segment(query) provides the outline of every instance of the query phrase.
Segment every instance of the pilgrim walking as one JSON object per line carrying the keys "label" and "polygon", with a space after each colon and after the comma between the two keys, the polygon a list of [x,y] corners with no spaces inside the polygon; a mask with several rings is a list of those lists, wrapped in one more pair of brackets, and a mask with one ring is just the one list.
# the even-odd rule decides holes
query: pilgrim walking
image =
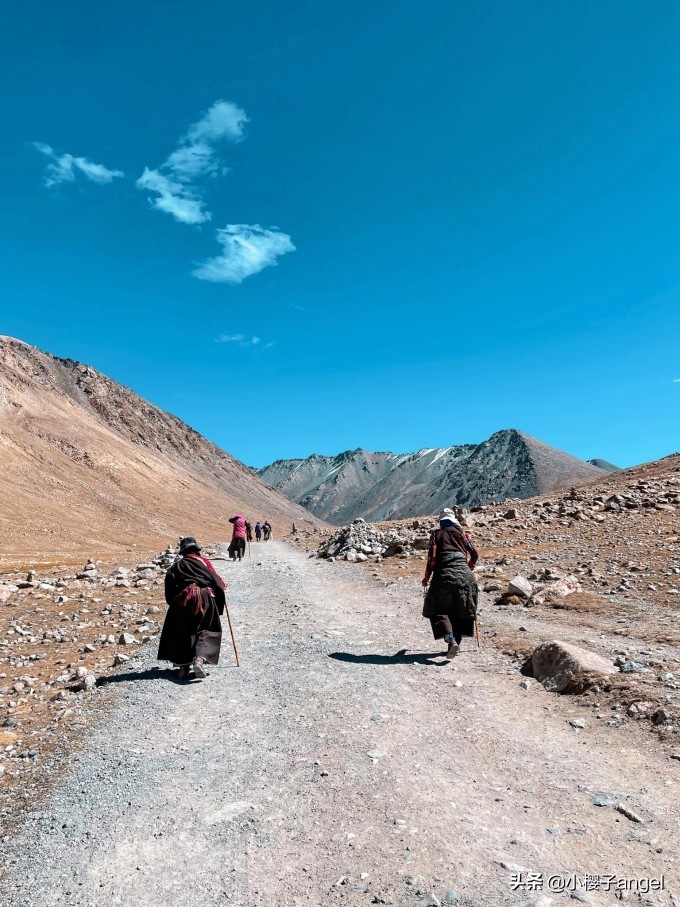
{"label": "pilgrim walking", "polygon": [[206,677],[205,665],[218,665],[222,632],[220,616],[224,611],[226,603],[224,583],[209,560],[200,554],[201,550],[193,536],[181,539],[178,558],[165,575],[165,596],[168,607],[159,644],[158,659],[172,662],[179,667],[179,677],[184,680],[188,679],[193,668],[194,677],[201,679]]}
{"label": "pilgrim walking", "polygon": [[246,522],[242,514],[238,514],[228,520],[233,524],[232,539],[229,546],[228,551],[231,560],[242,560],[245,554],[246,542]]}
{"label": "pilgrim walking", "polygon": [[478,598],[477,582],[472,572],[478,559],[478,553],[451,509],[444,509],[440,515],[440,528],[431,533],[426,569],[422,584],[427,589],[422,614],[430,620],[435,640],[444,638],[448,645],[447,658],[451,659],[458,655],[463,636],[474,637]]}

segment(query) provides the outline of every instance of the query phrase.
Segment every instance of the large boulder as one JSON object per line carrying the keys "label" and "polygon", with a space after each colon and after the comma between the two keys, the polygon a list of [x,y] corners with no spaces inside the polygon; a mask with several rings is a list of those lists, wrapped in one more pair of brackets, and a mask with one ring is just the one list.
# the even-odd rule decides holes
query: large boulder
{"label": "large boulder", "polygon": [[576,646],[558,641],[541,644],[531,655],[531,666],[534,678],[543,684],[545,689],[551,692],[567,692],[578,688],[580,680],[591,679],[615,673],[617,669],[609,660]]}

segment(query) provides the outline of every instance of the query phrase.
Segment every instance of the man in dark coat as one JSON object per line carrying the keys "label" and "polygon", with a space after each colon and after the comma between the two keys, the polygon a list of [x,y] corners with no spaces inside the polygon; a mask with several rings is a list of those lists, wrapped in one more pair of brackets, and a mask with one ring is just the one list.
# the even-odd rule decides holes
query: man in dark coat
{"label": "man in dark coat", "polygon": [[426,589],[431,576],[432,581],[426,594],[422,615],[430,619],[435,639],[445,639],[448,644],[447,658],[451,659],[458,655],[463,636],[474,637],[474,626],[477,613],[478,587],[472,571],[478,559],[478,554],[471,541],[450,509],[445,509],[440,515],[440,528],[431,534],[426,571],[422,583]]}
{"label": "man in dark coat", "polygon": [[165,582],[165,596],[168,607],[159,644],[158,659],[170,661],[180,667],[180,679],[188,679],[191,667],[196,678],[206,678],[205,664],[218,665],[222,631],[220,618],[225,606],[225,584],[208,559],[201,556],[199,546],[193,537],[185,537],[180,541],[179,557],[166,573]]}

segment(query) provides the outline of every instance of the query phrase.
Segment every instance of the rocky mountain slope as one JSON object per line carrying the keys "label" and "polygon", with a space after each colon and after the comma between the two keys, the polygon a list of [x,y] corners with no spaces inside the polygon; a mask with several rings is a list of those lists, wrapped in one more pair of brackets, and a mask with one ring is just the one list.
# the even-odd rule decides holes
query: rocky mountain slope
{"label": "rocky mountain slope", "polygon": [[620,470],[621,468],[603,459],[599,458],[595,458],[593,459],[589,459],[587,462],[596,467],[606,472],[615,472]]}
{"label": "rocky mountain slope", "polygon": [[373,453],[358,449],[329,458],[315,454],[304,460],[280,460],[258,471],[261,478],[317,516],[334,523],[342,523],[360,516],[369,519],[400,518],[432,513],[455,502],[462,506],[476,506],[513,497],[526,498],[602,476],[608,471],[569,455],[517,430],[511,429],[497,432],[481,444],[461,445],[437,449],[426,448],[411,454]]}
{"label": "rocky mountain slope", "polygon": [[265,484],[247,468],[178,419],[143,400],[139,396],[85,364],[56,358],[13,338],[0,337],[0,569],[23,559],[78,557],[91,552],[101,555],[154,548],[183,533],[223,540],[227,536],[226,519],[237,509],[257,518],[268,517],[275,527],[289,527],[291,520],[313,522],[313,517]]}

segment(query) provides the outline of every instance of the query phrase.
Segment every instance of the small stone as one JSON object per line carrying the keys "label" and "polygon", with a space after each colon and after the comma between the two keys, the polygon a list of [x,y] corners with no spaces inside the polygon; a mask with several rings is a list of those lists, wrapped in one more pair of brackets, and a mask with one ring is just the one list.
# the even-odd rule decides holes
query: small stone
{"label": "small stone", "polygon": [[499,863],[501,867],[512,873],[517,873],[524,874],[527,870],[522,866],[513,862],[502,860]]}
{"label": "small stone", "polygon": [[659,708],[652,714],[651,719],[652,723],[656,726],[669,723],[672,719],[671,718],[671,714],[665,709]]}
{"label": "small stone", "polygon": [[127,646],[136,644],[137,640],[134,636],[128,633],[122,633],[119,637],[117,644]]}
{"label": "small stone", "polygon": [[93,653],[97,650],[94,648],[96,647],[91,644],[86,644],[83,649],[84,653]]}
{"label": "small stone", "polygon": [[585,728],[586,724],[585,720],[581,719],[569,719],[569,723],[572,727],[577,729],[581,729]]}
{"label": "small stone", "polygon": [[594,796],[591,801],[595,806],[601,807],[616,806],[618,802],[618,798],[614,793],[608,792],[603,792]]}
{"label": "small stone", "polygon": [[114,665],[120,665],[130,661],[130,657],[122,653],[116,653],[114,657]]}
{"label": "small stone", "polygon": [[488,582],[484,584],[483,589],[484,592],[491,592],[500,591],[502,588],[502,584],[495,580]]}
{"label": "small stone", "polygon": [[616,809],[623,815],[631,821],[635,823],[642,823],[643,821],[641,816],[622,804],[616,804]]}

